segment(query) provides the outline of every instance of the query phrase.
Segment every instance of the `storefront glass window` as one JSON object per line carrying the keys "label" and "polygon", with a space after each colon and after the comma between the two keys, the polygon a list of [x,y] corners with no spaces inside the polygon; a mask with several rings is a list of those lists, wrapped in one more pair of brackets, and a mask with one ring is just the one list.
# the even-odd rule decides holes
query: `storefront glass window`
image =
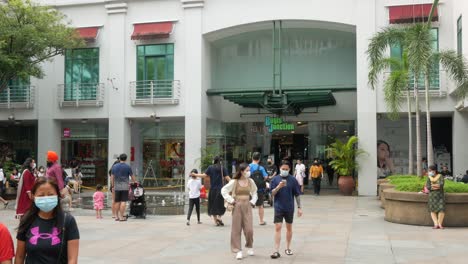
{"label": "storefront glass window", "polygon": [[62,137],[61,150],[61,163],[64,168],[72,168],[79,164],[83,177],[83,185],[94,186],[97,184],[107,185],[108,138],[108,128],[107,124],[92,124],[70,123],[63,123],[62,128],[63,132]]}
{"label": "storefront glass window", "polygon": [[4,165],[9,162],[12,162],[18,164],[23,164],[26,158],[31,157],[37,158],[37,125],[8,125],[4,126],[0,126],[0,162]]}
{"label": "storefront glass window", "polygon": [[323,121],[311,122],[303,121],[295,122],[289,121],[285,118],[281,118],[275,121],[277,126],[271,127],[264,122],[224,123],[220,121],[208,120],[207,125],[207,147],[215,155],[220,155],[224,157],[225,165],[231,173],[235,172],[238,165],[243,162],[250,163],[253,152],[260,152],[262,155],[262,162],[265,162],[267,157],[272,157],[275,163],[279,164],[281,160],[286,159],[292,162],[298,158],[304,159],[305,163],[310,163],[314,158],[318,158],[325,162],[328,158],[325,149],[337,139],[344,141],[350,136],[355,135],[355,121]]}
{"label": "storefront glass window", "polygon": [[184,121],[173,121],[171,122],[163,122],[159,123],[151,122],[145,122],[137,123],[139,135],[134,135],[137,139],[134,144],[136,156],[134,166],[139,180],[143,182],[145,186],[157,187],[170,185],[174,186],[183,184],[184,176],[185,148],[185,144]]}

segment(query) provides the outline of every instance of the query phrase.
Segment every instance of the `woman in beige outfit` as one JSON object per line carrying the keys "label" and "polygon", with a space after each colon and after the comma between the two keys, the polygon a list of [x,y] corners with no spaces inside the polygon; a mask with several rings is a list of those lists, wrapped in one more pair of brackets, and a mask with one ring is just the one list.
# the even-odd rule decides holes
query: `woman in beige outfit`
{"label": "woman in beige outfit", "polygon": [[243,230],[246,241],[245,247],[249,250],[247,250],[248,255],[252,256],[254,255],[253,246],[253,221],[252,210],[258,198],[257,193],[257,188],[255,182],[250,177],[250,168],[248,164],[242,163],[239,167],[239,169],[231,181],[221,189],[221,193],[224,198],[229,204],[231,206],[233,206],[232,215],[231,244],[231,249],[236,255],[236,259],[242,259],[241,233]]}

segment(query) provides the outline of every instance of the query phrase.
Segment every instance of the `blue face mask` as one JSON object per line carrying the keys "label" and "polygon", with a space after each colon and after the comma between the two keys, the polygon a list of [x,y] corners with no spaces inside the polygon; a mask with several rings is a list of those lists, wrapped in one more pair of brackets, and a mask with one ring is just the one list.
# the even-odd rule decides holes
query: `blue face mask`
{"label": "blue face mask", "polygon": [[47,196],[39,197],[35,197],[34,202],[37,207],[42,211],[47,213],[51,211],[57,206],[58,202],[58,196],[56,195],[52,196]]}

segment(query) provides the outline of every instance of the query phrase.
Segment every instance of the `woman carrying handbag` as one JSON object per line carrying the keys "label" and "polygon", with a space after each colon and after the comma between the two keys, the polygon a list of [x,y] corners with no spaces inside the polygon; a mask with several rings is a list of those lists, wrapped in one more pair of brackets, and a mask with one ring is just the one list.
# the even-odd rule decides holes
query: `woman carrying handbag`
{"label": "woman carrying handbag", "polygon": [[222,195],[229,205],[228,208],[232,206],[232,217],[231,240],[231,249],[233,253],[236,253],[236,259],[243,259],[241,241],[241,233],[244,232],[246,242],[245,246],[247,249],[247,253],[250,257],[254,255],[253,246],[253,219],[252,210],[258,198],[257,193],[257,188],[255,182],[250,177],[250,166],[246,163],[242,163],[239,167],[239,169],[232,180],[225,186],[221,190]]}
{"label": "woman carrying handbag", "polygon": [[433,165],[428,168],[428,178],[426,184],[426,186],[429,191],[428,208],[430,212],[434,225],[433,229],[444,229],[443,224],[445,213],[445,204],[444,181],[444,177],[440,174],[437,173],[436,167]]}
{"label": "woman carrying handbag", "polygon": [[224,206],[224,200],[221,194],[221,189],[223,186],[225,181],[229,181],[230,179],[227,169],[222,166],[221,158],[217,156],[214,158],[213,165],[209,166],[205,172],[201,174],[192,172],[190,176],[200,177],[201,178],[210,177],[211,187],[208,196],[208,215],[213,218],[214,222],[216,226],[225,226],[221,218],[224,214],[226,210]]}

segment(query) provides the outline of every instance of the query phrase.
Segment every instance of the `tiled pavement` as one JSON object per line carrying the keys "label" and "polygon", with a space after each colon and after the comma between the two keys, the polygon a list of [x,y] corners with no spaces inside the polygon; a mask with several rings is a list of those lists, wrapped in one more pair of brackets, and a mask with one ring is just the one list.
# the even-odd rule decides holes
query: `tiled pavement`
{"label": "tiled pavement", "polygon": [[[388,223],[383,220],[383,211],[375,197],[345,197],[337,195],[324,195],[318,197],[307,195],[303,197],[304,217],[295,219],[293,245],[294,256],[290,257],[283,254],[279,260],[271,260],[268,256],[272,253],[273,241],[272,208],[266,208],[267,226],[254,225],[254,243],[256,255],[237,262],[229,251],[230,225],[231,219],[226,216],[224,220],[227,226],[223,227],[215,227],[206,215],[202,216],[203,225],[198,225],[192,220],[192,226],[185,226],[185,216],[150,216],[145,220],[137,220],[131,219],[127,222],[113,222],[107,210],[104,220],[96,220],[93,211],[79,209],[74,212],[81,232],[79,263],[201,263],[205,264],[216,263],[351,263],[361,264],[368,263],[384,264],[389,263],[467,263],[468,228],[451,228],[443,230],[433,230],[429,228]],[[16,223],[13,217],[13,209],[0,210],[0,221],[5,222],[12,232]],[[257,213],[254,219],[258,224]]]}

